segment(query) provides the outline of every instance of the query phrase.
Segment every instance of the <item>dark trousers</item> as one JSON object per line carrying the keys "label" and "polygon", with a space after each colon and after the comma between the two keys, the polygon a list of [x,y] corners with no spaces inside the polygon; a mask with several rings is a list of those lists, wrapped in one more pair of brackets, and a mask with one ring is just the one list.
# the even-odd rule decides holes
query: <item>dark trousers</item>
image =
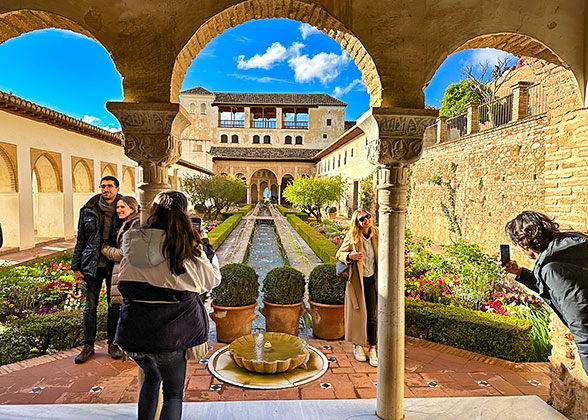
{"label": "dark trousers", "polygon": [[368,342],[370,346],[376,346],[377,342],[377,292],[375,282],[375,276],[373,275],[368,277],[363,277],[365,302],[366,303],[367,325],[367,332]]}
{"label": "dark trousers", "polygon": [[159,353],[138,353],[133,358],[144,371],[144,382],[140,392],[138,406],[138,420],[153,420],[155,415],[159,394],[160,385],[163,381],[163,405],[160,417],[161,420],[180,420],[182,413],[183,390],[186,373],[186,367],[185,350]]}
{"label": "dark trousers", "polygon": [[[111,277],[106,267],[98,269],[95,277],[87,276],[83,277],[86,283],[86,301],[83,313],[84,327],[84,343],[93,347],[96,336],[97,324],[97,309],[103,280],[106,280],[107,300],[110,301],[110,289]],[[116,319],[114,322],[114,331],[107,330],[108,343],[110,343],[114,340],[114,336],[116,331],[116,323],[118,319],[118,313]],[[108,315],[109,320],[108,324],[110,324],[110,307]]]}

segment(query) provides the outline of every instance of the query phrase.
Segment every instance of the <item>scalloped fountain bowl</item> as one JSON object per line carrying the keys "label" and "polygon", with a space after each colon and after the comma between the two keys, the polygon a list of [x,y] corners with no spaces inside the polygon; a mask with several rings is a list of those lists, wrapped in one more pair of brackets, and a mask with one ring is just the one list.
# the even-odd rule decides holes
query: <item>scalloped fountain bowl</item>
{"label": "scalloped fountain bowl", "polygon": [[230,356],[237,365],[252,372],[272,374],[285,372],[294,369],[302,364],[308,356],[310,350],[306,342],[298,337],[287,334],[275,332],[267,332],[242,336],[231,343],[229,347]]}

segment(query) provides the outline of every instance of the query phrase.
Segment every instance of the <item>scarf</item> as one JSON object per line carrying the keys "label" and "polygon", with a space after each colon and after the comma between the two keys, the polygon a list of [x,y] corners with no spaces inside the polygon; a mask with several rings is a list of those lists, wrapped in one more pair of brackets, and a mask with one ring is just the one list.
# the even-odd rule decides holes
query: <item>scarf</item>
{"label": "scarf", "polygon": [[[102,224],[102,235],[100,248],[101,248],[109,243],[111,231],[112,224],[116,207],[116,199],[110,204],[107,203],[103,196],[101,196],[98,202],[99,212],[101,216]],[[100,257],[98,267],[107,267],[108,260],[100,252]]]}

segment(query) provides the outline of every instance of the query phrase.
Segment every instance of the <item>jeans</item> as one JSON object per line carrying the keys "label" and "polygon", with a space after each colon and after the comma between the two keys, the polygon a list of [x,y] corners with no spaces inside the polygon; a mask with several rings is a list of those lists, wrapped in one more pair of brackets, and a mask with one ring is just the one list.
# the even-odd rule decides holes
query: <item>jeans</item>
{"label": "jeans", "polygon": [[112,304],[108,306],[107,321],[107,332],[108,344],[112,344],[115,336],[119,317],[121,309],[121,304]]}
{"label": "jeans", "polygon": [[182,413],[183,390],[186,373],[186,367],[185,350],[178,351],[155,353],[139,353],[133,358],[143,370],[145,378],[140,392],[138,406],[138,420],[153,420],[156,412],[160,386],[163,381],[163,405],[160,417],[160,420],[180,420]]}
{"label": "jeans", "polygon": [[376,346],[377,342],[377,292],[375,282],[375,276],[374,275],[363,278],[364,286],[364,293],[366,306],[367,322],[367,330],[368,342],[370,346]]}
{"label": "jeans", "polygon": [[[107,295],[107,300],[110,301],[110,286],[111,278],[107,269],[102,267],[98,269],[95,277],[85,276],[84,279],[86,283],[86,298],[85,307],[83,312],[84,328],[84,343],[93,347],[96,336],[97,324],[97,310],[100,292],[102,287],[102,281],[106,279]],[[107,330],[108,343],[112,343],[116,330],[116,326],[113,332]],[[109,319],[110,317],[110,310],[109,312]]]}

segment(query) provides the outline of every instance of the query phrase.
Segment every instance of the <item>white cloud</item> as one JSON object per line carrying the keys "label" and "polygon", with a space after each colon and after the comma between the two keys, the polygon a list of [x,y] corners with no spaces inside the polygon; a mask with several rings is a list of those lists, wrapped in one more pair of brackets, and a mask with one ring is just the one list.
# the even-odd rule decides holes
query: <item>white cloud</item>
{"label": "white cloud", "polygon": [[322,52],[316,55],[311,58],[307,55],[299,55],[289,59],[288,63],[295,73],[295,80],[300,83],[309,82],[316,78],[325,84],[335,79],[343,68],[349,63],[350,59],[348,54],[343,50],[340,55],[333,53],[326,53]]}
{"label": "white cloud", "polygon": [[302,23],[299,27],[299,32],[300,30],[302,38],[304,41],[307,37],[312,35],[321,33],[321,31],[314,27],[306,23]]}
{"label": "white cloud", "polygon": [[120,128],[110,127],[100,127],[105,130],[113,133],[117,133],[121,131]]}
{"label": "white cloud", "polygon": [[100,120],[100,118],[93,116],[88,115],[84,115],[82,121],[89,124],[92,124]]}
{"label": "white cloud", "polygon": [[275,82],[284,83],[294,83],[290,81],[283,79],[265,76],[263,77],[258,77],[240,74],[234,73],[230,74],[227,75],[233,77],[240,79],[262,83],[271,83]]}
{"label": "white cloud", "polygon": [[497,64],[499,60],[505,61],[503,60],[508,57],[511,64],[515,64],[514,59],[515,57],[511,54],[507,52],[499,50],[489,48],[473,49],[470,58],[466,61],[465,66],[473,65],[484,64],[488,63],[490,67],[491,67]]}
{"label": "white cloud", "polygon": [[286,59],[288,54],[287,49],[278,42],[275,42],[269,47],[263,55],[257,54],[246,60],[244,55],[240,55],[238,58],[238,68],[245,70],[255,68],[261,68],[267,70],[269,70],[273,65]]}
{"label": "white cloud", "polygon": [[363,81],[364,80],[358,79],[353,80],[351,83],[344,87],[336,86],[333,92],[333,96],[339,98],[347,94],[348,93],[357,86],[361,86],[359,90],[363,90],[365,89],[365,85]]}

